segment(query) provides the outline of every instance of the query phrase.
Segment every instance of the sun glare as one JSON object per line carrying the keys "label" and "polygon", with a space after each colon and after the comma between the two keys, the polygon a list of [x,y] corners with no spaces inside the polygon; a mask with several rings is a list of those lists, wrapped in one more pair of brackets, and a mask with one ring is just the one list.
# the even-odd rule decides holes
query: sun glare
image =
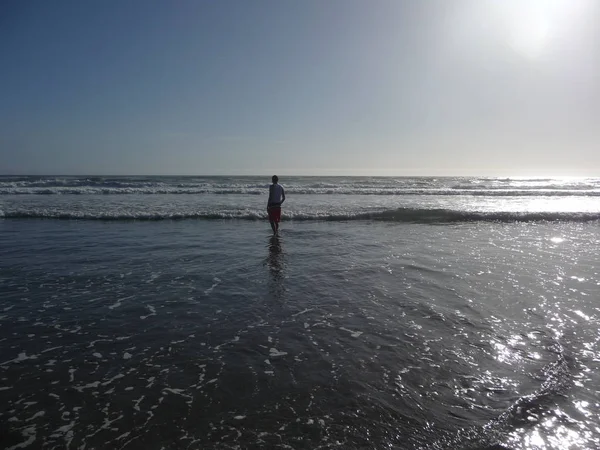
{"label": "sun glare", "polygon": [[495,3],[501,12],[502,17],[505,22],[505,31],[508,44],[518,53],[531,58],[539,57],[551,50],[553,41],[559,34],[564,33],[565,29],[569,24],[569,20],[579,8],[581,2],[570,0],[510,0]]}

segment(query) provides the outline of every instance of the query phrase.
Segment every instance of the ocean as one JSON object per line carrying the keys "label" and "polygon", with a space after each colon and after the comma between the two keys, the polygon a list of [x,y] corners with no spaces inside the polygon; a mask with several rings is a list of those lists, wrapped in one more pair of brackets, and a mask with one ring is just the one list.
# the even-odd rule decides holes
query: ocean
{"label": "ocean", "polygon": [[286,191],[280,236],[274,237],[265,216],[269,177],[110,177],[0,176],[0,449],[98,449],[590,449],[600,449],[600,178],[356,177],[279,177]]}

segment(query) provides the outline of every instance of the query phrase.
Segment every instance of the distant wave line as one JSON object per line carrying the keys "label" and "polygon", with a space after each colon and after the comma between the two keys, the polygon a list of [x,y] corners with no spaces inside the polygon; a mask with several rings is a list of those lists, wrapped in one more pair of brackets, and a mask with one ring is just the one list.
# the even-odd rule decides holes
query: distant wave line
{"label": "distant wave line", "polygon": [[[520,197],[531,196],[554,197],[578,196],[585,197],[600,197],[600,189],[459,189],[447,188],[443,189],[380,188],[341,188],[337,189],[321,188],[287,188],[285,192],[295,195],[376,195],[421,196],[461,196]],[[246,188],[95,188],[0,188],[0,195],[4,196],[9,195],[265,195],[267,189]]]}

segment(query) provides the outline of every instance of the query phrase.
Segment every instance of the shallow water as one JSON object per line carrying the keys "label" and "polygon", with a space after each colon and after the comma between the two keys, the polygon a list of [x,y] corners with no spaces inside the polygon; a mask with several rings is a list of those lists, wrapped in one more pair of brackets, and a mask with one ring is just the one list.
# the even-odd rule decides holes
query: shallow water
{"label": "shallow water", "polygon": [[0,221],[0,346],[1,443],[4,448],[248,448],[498,448],[600,448],[599,306],[600,278],[597,260],[600,244],[597,222],[545,221],[511,222],[481,221],[435,224],[372,220],[284,222],[280,238],[271,237],[265,222],[240,220],[76,221],[5,219]]}

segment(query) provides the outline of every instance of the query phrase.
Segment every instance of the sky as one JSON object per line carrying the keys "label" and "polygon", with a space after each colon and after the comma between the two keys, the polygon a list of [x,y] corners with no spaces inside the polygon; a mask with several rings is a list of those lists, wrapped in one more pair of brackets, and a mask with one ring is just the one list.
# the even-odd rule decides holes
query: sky
{"label": "sky", "polygon": [[0,174],[213,175],[399,175],[600,176],[600,2],[593,0],[326,0],[206,0],[89,0],[4,0],[0,6]]}

